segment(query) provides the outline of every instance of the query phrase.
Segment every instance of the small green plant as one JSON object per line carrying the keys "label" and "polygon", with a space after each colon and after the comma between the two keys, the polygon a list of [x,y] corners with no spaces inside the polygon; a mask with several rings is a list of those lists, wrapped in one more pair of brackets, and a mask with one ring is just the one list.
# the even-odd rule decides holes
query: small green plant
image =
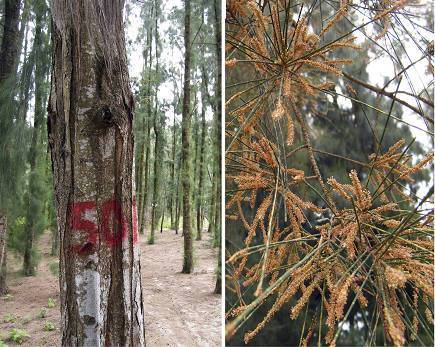
{"label": "small green plant", "polygon": [[13,297],[14,296],[10,294],[6,294],[6,296],[2,299],[6,300],[11,301],[11,300]]}
{"label": "small green plant", "polygon": [[30,336],[25,330],[17,329],[11,329],[9,333],[9,340],[16,342],[17,342],[20,344],[23,342],[25,337],[30,337]]}
{"label": "small green plant", "polygon": [[49,298],[49,301],[47,306],[50,308],[50,307],[54,307],[57,300],[58,299],[53,299]]}
{"label": "small green plant", "polygon": [[4,315],[5,317],[4,322],[9,323],[15,323],[18,319],[21,316],[19,315],[14,313],[10,313],[6,315]]}
{"label": "small green plant", "polygon": [[30,315],[26,316],[23,317],[25,321],[25,323],[27,323],[34,317],[32,316],[28,316]]}
{"label": "small green plant", "polygon": [[41,308],[39,316],[39,318],[45,318],[49,310],[47,308],[43,307],[44,308]]}
{"label": "small green plant", "polygon": [[49,322],[45,322],[45,330],[48,331],[54,330],[55,328],[53,324],[54,323]]}
{"label": "small green plant", "polygon": [[[0,347],[9,347],[4,341],[0,339]],[[7,336],[6,334],[0,334],[0,338]]]}
{"label": "small green plant", "polygon": [[48,337],[48,334],[45,334],[40,337],[43,339],[44,339]]}

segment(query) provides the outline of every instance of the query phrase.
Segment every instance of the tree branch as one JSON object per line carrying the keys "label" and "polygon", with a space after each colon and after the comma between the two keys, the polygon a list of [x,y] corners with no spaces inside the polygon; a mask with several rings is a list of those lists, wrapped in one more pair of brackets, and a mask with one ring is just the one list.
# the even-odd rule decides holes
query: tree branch
{"label": "tree branch", "polygon": [[[350,80],[362,86],[375,92],[388,97],[392,99],[395,97],[395,93],[386,91],[377,87],[375,87],[352,76],[344,71],[342,71],[343,76],[344,76]],[[404,101],[396,97],[396,101],[401,104],[409,108],[415,112],[419,114],[430,122],[430,123],[434,124],[434,120],[431,118],[422,113],[420,110]],[[434,107],[433,103],[428,102],[427,100],[419,96],[414,95],[414,97],[418,98],[418,99],[432,107]]]}
{"label": "tree branch", "polygon": [[313,168],[322,191],[331,209],[335,215],[339,215],[339,211],[334,202],[331,196],[326,188],[324,183],[319,169],[315,160],[312,145],[310,139],[305,122],[303,117],[292,98],[289,98],[291,106],[296,117],[301,126],[308,152],[311,164]]}

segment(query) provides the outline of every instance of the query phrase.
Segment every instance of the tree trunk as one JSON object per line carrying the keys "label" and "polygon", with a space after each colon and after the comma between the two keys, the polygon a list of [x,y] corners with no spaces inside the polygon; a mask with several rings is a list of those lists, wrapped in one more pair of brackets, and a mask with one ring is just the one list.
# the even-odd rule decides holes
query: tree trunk
{"label": "tree trunk", "polygon": [[175,220],[176,220],[175,216],[176,202],[175,204],[176,197],[175,170],[175,164],[176,142],[176,119],[175,104],[174,106],[174,114],[173,135],[172,158],[172,160],[170,170],[170,178],[171,176],[170,183],[170,189],[171,193],[170,202],[170,211],[171,229],[175,229]]}
{"label": "tree trunk", "polygon": [[[222,265],[221,261],[222,249],[222,211],[222,204],[221,189],[222,185],[221,172],[222,168],[221,163],[222,156],[221,145],[221,130],[222,108],[221,104],[222,92],[222,78],[221,61],[222,57],[221,42],[221,30],[215,30],[216,52],[216,72],[217,74],[215,87],[216,103],[217,105],[215,115],[216,153],[216,163],[215,161],[216,169],[215,180],[218,187],[216,197],[215,233],[215,246],[219,246],[219,250],[217,276],[215,289],[215,293],[220,294],[222,293]],[[221,23],[221,9],[219,1],[215,0],[214,3],[214,10],[216,27],[219,28]]]}
{"label": "tree trunk", "polygon": [[197,240],[202,240],[203,218],[203,192],[204,178],[205,174],[204,172],[205,149],[206,137],[207,133],[205,113],[206,104],[205,91],[207,87],[204,76],[206,73],[205,68],[203,65],[202,67],[201,100],[202,107],[201,112],[201,135],[202,133],[200,148],[199,168],[198,187],[198,192],[196,210],[197,216]]}
{"label": "tree trunk", "polygon": [[165,210],[163,209],[161,224],[160,229],[161,234],[163,230],[164,219],[165,215]]}
{"label": "tree trunk", "polygon": [[44,17],[48,10],[45,1],[34,2],[35,28],[34,44],[32,50],[35,59],[34,68],[35,84],[34,100],[35,98],[34,117],[34,125],[32,131],[32,142],[29,151],[28,160],[30,167],[30,173],[28,185],[28,199],[26,202],[27,210],[26,221],[25,238],[24,242],[25,246],[23,261],[23,271],[26,276],[35,275],[36,260],[33,248],[35,240],[45,231],[46,221],[44,210],[45,200],[41,183],[44,179],[43,174],[38,169],[38,161],[39,141],[41,126],[45,119],[45,112],[44,107],[46,100],[44,102],[44,81],[49,70],[49,61],[46,57],[46,53],[42,51],[46,46],[43,41],[43,35]]}
{"label": "tree trunk", "polygon": [[5,0],[4,16],[5,20],[0,57],[0,83],[11,74],[17,72],[18,58],[20,53],[19,34],[18,26],[20,17],[20,10],[21,0]]}
{"label": "tree trunk", "polygon": [[[154,184],[153,188],[152,207],[152,219],[150,236],[148,240],[148,244],[154,244],[155,242],[156,213],[158,201],[157,201],[159,173],[160,172],[159,167],[160,159],[158,159],[160,143],[160,129],[158,129],[157,118],[157,110],[154,115],[154,121],[155,143],[155,147],[154,170]],[[157,102],[157,96],[156,98],[156,104]]]}
{"label": "tree trunk", "polygon": [[[19,24],[21,0],[10,0],[5,2],[4,7],[4,16],[3,33],[0,57],[0,88],[1,94],[11,93],[12,87],[15,83],[19,54],[20,56],[20,34],[18,26]],[[8,290],[6,283],[6,268],[7,246],[6,241],[8,228],[7,227],[7,203],[8,197],[3,195],[0,199],[0,294],[5,294]],[[11,107],[13,98],[8,95],[0,95],[0,103],[2,115],[0,125],[5,125],[6,130],[6,125],[12,124],[12,116],[10,112],[13,108]],[[1,184],[5,186],[5,191],[7,191],[14,179],[8,179],[6,182]],[[9,167],[8,163],[2,162],[2,165]],[[16,158],[7,158],[7,160],[16,160]]]}
{"label": "tree trunk", "polygon": [[[147,225],[148,197],[150,188],[149,181],[149,176],[150,148],[151,144],[150,137],[152,114],[151,106],[152,104],[151,88],[152,54],[152,31],[153,29],[152,26],[147,34],[147,42],[149,42],[148,49],[149,64],[148,75],[148,82],[146,94],[147,105],[145,118],[148,124],[147,128],[146,141],[147,141],[146,146],[144,173],[143,198],[141,215],[142,217],[140,225],[140,229],[142,234],[144,233]],[[150,16],[154,15],[153,14],[154,8],[154,2],[152,2],[151,6],[151,10]]]}
{"label": "tree trunk", "polygon": [[51,149],[57,218],[60,240],[60,279],[62,346],[145,346],[142,293],[139,258],[139,246],[137,242],[137,217],[134,193],[134,100],[130,89],[122,17],[123,1],[80,0],[72,2],[51,0],[53,54],[51,91],[48,109],[48,136]]}
{"label": "tree trunk", "polygon": [[190,138],[190,126],[191,122],[190,105],[190,74],[191,56],[190,33],[190,0],[185,0],[185,31],[184,35],[185,43],[185,63],[184,86],[184,92],[182,118],[182,174],[183,196],[183,224],[184,246],[184,256],[182,273],[190,274],[193,270],[193,236],[191,228],[191,218],[190,177],[190,162],[189,164],[190,154],[189,146]]}
{"label": "tree trunk", "polygon": [[7,247],[7,242],[6,238],[7,234],[7,215],[6,211],[1,211],[0,214],[0,295],[8,294],[8,288],[6,284],[6,267]]}
{"label": "tree trunk", "polygon": [[158,48],[159,44],[158,25],[159,11],[159,5],[157,1],[155,3],[155,32],[156,60],[155,81],[156,79],[154,90],[155,95],[154,120],[155,145],[154,166],[154,178],[153,195],[152,216],[153,216],[151,228],[151,233],[149,241],[149,244],[154,244],[155,233],[157,213],[157,208],[160,203],[160,199],[158,197],[158,193],[160,189],[159,184],[160,180],[160,176],[162,172],[161,168],[162,158],[159,157],[161,150],[160,150],[162,139],[162,129],[160,124],[159,109],[159,101],[157,96],[158,92],[159,82],[159,52]]}

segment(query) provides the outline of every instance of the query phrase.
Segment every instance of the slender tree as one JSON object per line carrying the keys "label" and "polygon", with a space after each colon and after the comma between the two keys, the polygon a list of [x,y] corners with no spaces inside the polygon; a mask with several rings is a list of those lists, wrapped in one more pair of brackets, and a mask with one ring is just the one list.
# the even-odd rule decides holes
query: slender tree
{"label": "slender tree", "polygon": [[[152,58],[152,36],[153,28],[152,27],[148,30],[147,37],[147,52],[144,56],[148,55],[149,66],[147,70],[147,76],[148,82],[146,88],[146,92],[145,96],[146,102],[146,113],[144,121],[148,122],[147,123],[146,144],[145,163],[143,169],[144,172],[143,197],[141,213],[141,221],[140,225],[141,229],[141,233],[144,233],[147,223],[146,217],[148,209],[148,205],[147,205],[150,186],[149,181],[151,181],[149,178],[150,152],[150,137],[152,117],[152,93],[151,89],[152,83],[152,75],[151,75],[153,59]],[[151,18],[153,14],[155,9],[155,3],[152,2],[150,12]],[[157,28],[153,29],[157,30]]]}
{"label": "slender tree", "polygon": [[41,128],[45,120],[45,115],[44,106],[46,102],[45,95],[47,91],[46,78],[48,74],[49,60],[43,50],[48,48],[48,38],[44,38],[43,28],[47,23],[47,14],[48,8],[45,0],[34,1],[35,28],[34,41],[30,58],[33,62],[34,74],[35,103],[31,145],[29,150],[28,161],[30,167],[30,171],[27,184],[28,185],[24,209],[27,210],[25,216],[26,224],[25,222],[23,261],[23,269],[25,276],[34,275],[36,263],[34,247],[34,243],[40,235],[44,232],[46,225],[46,219],[44,211],[45,200],[47,200],[46,189],[44,189],[45,173],[43,169],[44,161],[38,162],[41,152]]}
{"label": "slender tree", "polygon": [[190,126],[191,124],[190,97],[191,55],[190,30],[191,13],[190,4],[190,0],[185,0],[185,30],[184,34],[185,50],[184,92],[182,118],[182,175],[183,197],[183,224],[184,246],[184,257],[182,273],[191,273],[193,270],[193,236],[191,228],[191,217],[190,178]]}
{"label": "slender tree", "polygon": [[12,152],[16,146],[10,146],[11,144],[8,138],[13,122],[11,115],[15,106],[13,102],[14,98],[14,85],[16,78],[17,68],[20,51],[20,35],[19,26],[21,0],[9,0],[4,2],[4,15],[3,32],[0,56],[0,128],[2,142],[0,145],[0,157],[2,165],[0,167],[0,269],[0,294],[5,294],[8,290],[6,283],[6,256],[7,252],[6,237],[7,233],[8,201],[7,197],[10,191],[15,180],[11,179],[17,166],[17,158],[13,159]]}
{"label": "slender tree", "polygon": [[202,240],[203,218],[203,202],[204,180],[205,172],[204,168],[205,164],[205,149],[207,132],[205,112],[206,110],[206,95],[205,91],[207,87],[205,75],[206,73],[204,65],[201,68],[201,76],[202,74],[201,82],[201,134],[200,143],[199,155],[198,170],[198,181],[196,207],[197,231],[197,240]]}
{"label": "slender tree", "polygon": [[221,177],[221,130],[222,108],[221,104],[222,102],[221,94],[222,84],[222,78],[221,61],[222,57],[221,42],[221,30],[218,29],[221,27],[221,8],[219,0],[215,0],[214,3],[215,27],[216,27],[215,33],[216,51],[216,72],[215,93],[216,97],[215,122],[216,145],[215,160],[216,176],[214,181],[217,182],[218,192],[216,200],[215,231],[214,246],[219,247],[218,262],[218,267],[216,273],[216,279],[215,294],[222,294],[222,265],[221,261],[222,253],[222,224],[221,215],[222,211],[221,196],[221,188],[222,184]]}
{"label": "slender tree", "polygon": [[163,150],[164,124],[163,126],[164,121],[159,109],[160,105],[157,95],[160,82],[159,60],[160,56],[160,41],[158,27],[160,12],[160,3],[155,0],[155,28],[154,35],[156,50],[155,81],[154,93],[155,93],[154,101],[155,101],[153,113],[154,113],[153,119],[154,121],[153,127],[155,136],[154,157],[154,180],[152,201],[151,224],[151,233],[148,242],[152,245],[155,241],[156,218],[157,216],[158,206],[161,200],[159,198],[161,177],[163,173],[161,155]]}
{"label": "slender tree", "polygon": [[137,219],[134,192],[134,103],[129,83],[122,14],[124,0],[103,1],[92,0],[69,2],[51,0],[53,53],[51,91],[48,109],[48,136],[51,148],[58,227],[60,235],[60,274],[62,346],[145,346],[142,293],[140,278],[139,251],[137,240]]}

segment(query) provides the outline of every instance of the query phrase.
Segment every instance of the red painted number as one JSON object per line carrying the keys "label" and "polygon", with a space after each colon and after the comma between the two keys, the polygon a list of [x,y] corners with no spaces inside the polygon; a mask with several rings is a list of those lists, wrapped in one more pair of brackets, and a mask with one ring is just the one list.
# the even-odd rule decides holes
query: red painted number
{"label": "red painted number", "polygon": [[82,219],[82,215],[87,209],[92,211],[95,207],[95,203],[92,201],[88,202],[76,203],[72,204],[73,216],[72,231],[84,231],[89,233],[88,238],[83,246],[81,245],[76,245],[73,247],[76,252],[81,253],[85,253],[89,252],[93,250],[97,242],[98,236],[98,229],[96,225],[91,221]]}
{"label": "red painted number", "polygon": [[104,205],[102,209],[102,219],[101,228],[106,240],[110,245],[115,246],[125,237],[127,228],[125,218],[121,207],[117,201],[111,200]]}
{"label": "red painted number", "polygon": [[[106,242],[113,247],[115,246],[125,238],[127,230],[126,220],[120,204],[115,200],[110,200],[104,204],[101,210],[100,215],[101,224],[100,227],[102,234]],[[83,219],[83,214],[87,211],[93,212],[95,208],[95,202],[91,201],[87,202],[75,203],[71,205],[71,210],[73,214],[72,228],[72,232],[80,231],[89,235],[84,245],[78,245],[72,246],[77,253],[88,253],[93,251],[98,239],[98,226],[92,221]],[[136,243],[138,238],[137,211],[135,197],[133,197],[133,242]]]}

